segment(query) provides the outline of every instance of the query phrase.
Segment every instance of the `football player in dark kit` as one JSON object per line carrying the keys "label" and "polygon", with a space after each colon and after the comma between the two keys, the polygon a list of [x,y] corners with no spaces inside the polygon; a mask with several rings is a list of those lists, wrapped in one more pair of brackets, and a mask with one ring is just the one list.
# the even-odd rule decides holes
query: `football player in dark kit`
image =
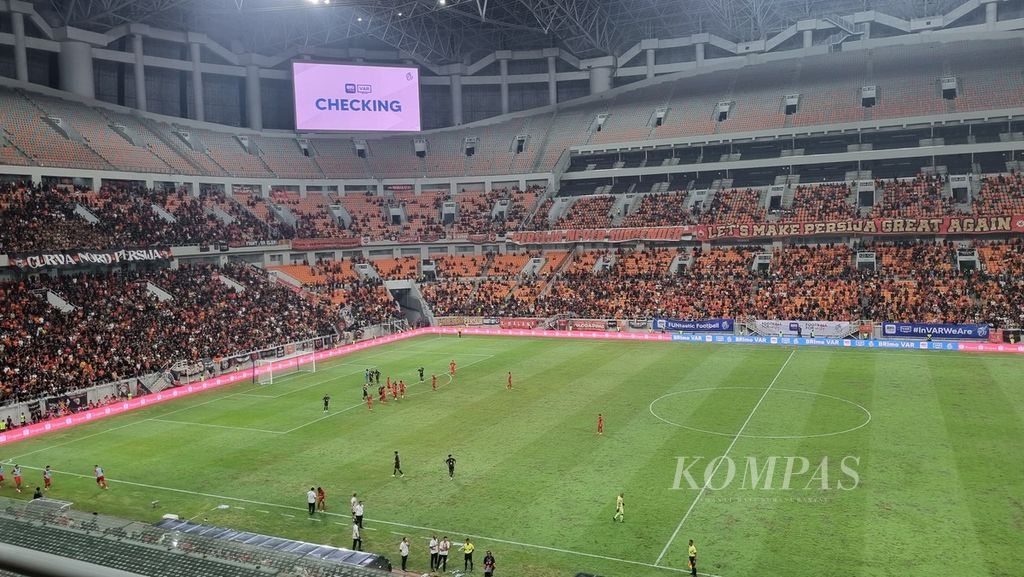
{"label": "football player in dark kit", "polygon": [[404,474],[401,469],[400,459],[399,452],[396,450],[394,453],[394,464],[393,477],[395,477],[396,473],[404,478]]}
{"label": "football player in dark kit", "polygon": [[449,476],[450,479],[453,479],[456,461],[450,453],[445,461],[448,468]]}
{"label": "football player in dark kit", "polygon": [[329,394],[325,394],[323,398],[323,412],[328,412],[329,410],[330,397]]}
{"label": "football player in dark kit", "polygon": [[424,367],[419,367],[418,370],[419,378],[419,382],[422,383],[424,382]]}

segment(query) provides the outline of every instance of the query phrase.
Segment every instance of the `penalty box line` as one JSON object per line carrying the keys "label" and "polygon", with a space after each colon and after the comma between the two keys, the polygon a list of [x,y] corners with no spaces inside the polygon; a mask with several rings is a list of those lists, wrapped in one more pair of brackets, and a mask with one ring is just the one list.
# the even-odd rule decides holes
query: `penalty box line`
{"label": "penalty box line", "polygon": [[[77,437],[55,445],[51,445],[13,457],[6,459],[5,462],[12,463],[29,456],[53,449],[61,447],[129,427],[153,421],[163,420],[167,422],[175,422],[183,424],[197,424],[201,426],[210,426],[207,424],[187,423],[165,419],[165,417],[188,410],[231,398],[237,396],[258,396],[246,392],[259,389],[250,388],[243,391],[216,397],[197,404],[179,408],[156,416],[113,427],[82,437]],[[405,350],[418,343],[414,343],[407,346],[394,349],[385,353],[378,353],[366,356],[373,357],[392,353],[396,350]],[[258,431],[261,432],[283,434],[297,430],[297,428],[287,431]],[[463,366],[469,366],[493,358],[495,354],[482,359]],[[344,409],[339,412],[344,412],[365,404],[360,403]],[[343,378],[359,372],[352,372],[335,378]],[[302,427],[324,419],[324,417],[303,425]],[[277,398],[277,396],[265,395],[259,395],[260,397]],[[431,340],[438,340],[443,337],[436,337]]]}
{"label": "penalty box line", "polygon": [[794,356],[797,349],[794,348],[764,391],[752,409],[718,462],[706,479],[704,484],[679,522],[654,563],[654,566],[659,566],[688,518],[704,495],[718,470],[725,461],[737,442],[741,437],[745,429],[762,403]]}
{"label": "penalty box line", "polygon": [[[688,574],[689,570],[608,556],[542,545],[527,543],[464,532],[447,530],[398,522],[367,518],[366,521],[391,526],[445,534],[462,535],[478,540],[577,556],[591,558]],[[305,511],[306,508],[202,492],[115,479],[107,479],[109,483],[114,483],[183,494],[237,502],[288,510]],[[64,471],[53,470],[56,474],[88,479],[94,478],[94,476]],[[348,519],[352,515],[324,511],[324,514]],[[721,577],[721,576],[705,573],[697,573],[704,577]],[[27,469],[41,471],[42,468],[22,465]]]}

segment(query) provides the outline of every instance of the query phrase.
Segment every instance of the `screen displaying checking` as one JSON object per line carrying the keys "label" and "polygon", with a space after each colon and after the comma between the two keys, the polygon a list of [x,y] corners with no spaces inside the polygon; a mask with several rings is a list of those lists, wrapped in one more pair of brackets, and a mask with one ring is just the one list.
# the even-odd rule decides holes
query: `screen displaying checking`
{"label": "screen displaying checking", "polygon": [[292,62],[296,128],[300,131],[417,131],[421,130],[419,76],[417,68],[344,65],[303,62]]}

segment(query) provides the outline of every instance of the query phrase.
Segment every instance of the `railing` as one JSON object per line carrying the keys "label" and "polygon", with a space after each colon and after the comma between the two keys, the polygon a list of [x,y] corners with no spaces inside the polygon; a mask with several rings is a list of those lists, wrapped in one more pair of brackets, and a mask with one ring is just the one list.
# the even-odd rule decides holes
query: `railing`
{"label": "railing", "polygon": [[[15,545],[15,549],[2,548],[4,555],[0,556],[0,567],[15,565],[21,574],[52,576],[107,575],[126,577],[140,574],[164,574],[168,564],[175,565],[175,558],[191,558],[192,563],[211,571],[230,567],[236,575],[275,575],[286,577],[316,575],[323,577],[384,577],[390,573],[382,570],[322,560],[311,554],[292,553],[180,531],[171,531],[143,523],[109,516],[76,511],[68,507],[53,508],[46,505],[57,502],[46,499],[30,502],[0,498],[0,518],[5,528],[0,533],[4,541]],[[124,555],[124,549],[133,550],[132,561],[136,574],[102,566],[102,551],[110,550],[112,560]],[[37,549],[51,549],[46,543],[64,542],[60,556],[49,555]],[[13,559],[7,552],[17,553]]]}
{"label": "railing", "polygon": [[[139,383],[150,392],[157,392],[175,384],[187,384],[226,372],[252,367],[253,362],[258,359],[272,359],[299,350],[319,350],[340,343],[341,337],[334,334],[236,353],[217,359],[203,359],[192,361],[179,360],[168,364],[159,371],[75,390],[59,395],[42,396],[27,400],[0,405],[0,421],[10,416],[13,422],[18,423],[22,412],[34,421],[52,411],[58,413],[62,402],[68,412],[76,412],[92,403],[101,403],[108,398],[130,398],[146,391],[138,388]],[[397,327],[380,334],[392,334],[404,329]]]}

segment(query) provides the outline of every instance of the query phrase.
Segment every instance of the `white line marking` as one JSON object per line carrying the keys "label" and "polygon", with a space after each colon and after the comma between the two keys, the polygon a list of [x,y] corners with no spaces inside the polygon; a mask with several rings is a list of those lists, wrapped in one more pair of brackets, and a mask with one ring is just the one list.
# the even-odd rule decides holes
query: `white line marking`
{"label": "white line marking", "polygon": [[245,507],[239,506],[235,506],[234,508],[241,510],[245,510]]}
{"label": "white line marking", "polygon": [[[775,440],[788,440],[817,438],[835,436],[855,431],[867,426],[872,421],[872,415],[868,409],[853,401],[839,397],[813,391],[805,391],[794,389],[788,389],[775,387],[774,392],[781,391],[827,398],[842,402],[857,408],[866,415],[866,419],[858,425],[844,430],[816,434],[802,435],[739,435],[743,438]],[[655,404],[668,397],[681,394],[710,391],[735,390],[761,390],[756,387],[728,387],[711,387],[686,390],[668,393],[652,401],[649,407],[649,412],[656,418],[670,425],[702,433],[720,436],[733,436],[733,434],[699,428],[674,422],[659,415],[654,411]]]}
{"label": "white line marking", "polygon": [[262,510],[257,510],[257,512],[267,514],[271,513],[269,512],[271,511]]}
{"label": "white line marking", "polygon": [[678,524],[653,565],[659,566],[687,519],[703,496],[718,470],[724,462],[756,412],[795,354],[796,349],[794,348],[761,396],[734,437],[719,461],[710,474],[699,492]]}
{"label": "white line marking", "polygon": [[285,513],[281,513],[282,516],[287,517],[294,518],[295,516],[296,515]]}
{"label": "white line marking", "polygon": [[[486,541],[542,550],[621,563],[682,573],[688,573],[690,571],[673,567],[660,566],[648,563],[577,551],[490,537],[459,531],[454,531],[376,519],[365,519],[370,522],[393,526],[445,534],[463,535],[481,541]],[[305,507],[290,506],[235,497],[214,494],[114,479],[108,479],[110,483],[121,484],[190,495],[233,501],[295,511],[307,511]],[[89,479],[94,476],[82,474],[55,470],[58,474]],[[345,518],[351,515],[329,512],[325,512],[326,515]],[[22,465],[25,469],[38,470],[42,468]],[[706,577],[721,577],[713,574],[698,573]],[[335,523],[344,526],[348,523]],[[364,530],[376,530],[368,527]],[[257,511],[270,513],[268,511],[257,510]]]}
{"label": "white line marking", "polygon": [[[131,422],[126,424],[110,428],[88,435],[71,439],[62,443],[51,445],[20,455],[7,459],[6,463],[14,463],[26,457],[81,441],[129,427],[149,422],[153,420],[166,417],[180,412],[238,396],[251,396],[263,398],[277,398],[283,395],[261,395],[247,391],[261,390],[261,386],[207,400],[201,403],[179,408],[162,414],[158,416]],[[396,351],[408,349],[415,345],[421,345],[425,343],[443,339],[442,335],[431,339],[426,339],[401,347],[394,347],[382,352],[364,356],[373,357],[392,354]],[[244,385],[245,381],[238,381],[234,386]],[[362,366],[350,362],[338,364],[351,364],[355,366]],[[350,376],[359,372],[354,372],[341,376]],[[368,364],[367,368],[372,368],[377,366]],[[334,361],[326,361],[332,365]]]}
{"label": "white line marking", "polygon": [[241,393],[234,393],[225,396],[213,398],[201,403],[181,408],[161,414],[157,417],[152,417],[132,422],[100,431],[86,436],[74,438],[62,443],[51,445],[8,459],[8,463],[13,463],[24,458],[41,452],[60,447],[125,428],[149,422],[155,419],[165,417],[190,409],[202,406],[218,401],[228,399]]}
{"label": "white line marking", "polygon": [[283,431],[276,431],[252,428],[243,427],[227,426],[208,423],[192,422],[172,420],[158,418],[154,418],[150,421],[157,422],[175,424],[206,427],[233,430],[264,433],[271,434],[283,434]]}

